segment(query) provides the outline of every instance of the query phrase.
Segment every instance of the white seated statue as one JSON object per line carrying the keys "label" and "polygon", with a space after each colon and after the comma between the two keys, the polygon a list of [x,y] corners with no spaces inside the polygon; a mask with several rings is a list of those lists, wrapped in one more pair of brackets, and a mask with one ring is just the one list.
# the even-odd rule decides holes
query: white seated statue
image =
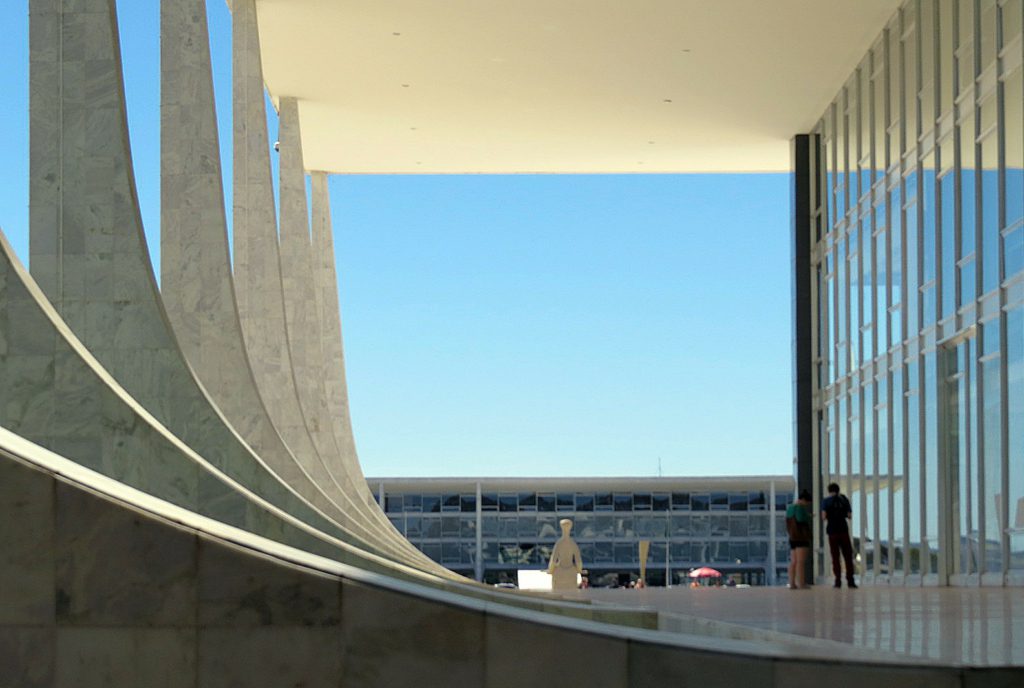
{"label": "white seated statue", "polygon": [[548,571],[552,576],[552,590],[556,591],[577,590],[577,576],[582,573],[583,566],[580,551],[578,545],[570,536],[573,523],[571,519],[561,519],[560,524],[563,536],[556,541],[548,566]]}

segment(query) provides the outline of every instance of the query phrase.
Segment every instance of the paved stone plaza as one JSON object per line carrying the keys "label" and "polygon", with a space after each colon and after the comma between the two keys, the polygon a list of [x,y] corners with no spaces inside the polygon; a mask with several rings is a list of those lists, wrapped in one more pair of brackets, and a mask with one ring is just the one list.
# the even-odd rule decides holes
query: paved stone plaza
{"label": "paved stone plaza", "polygon": [[710,627],[712,633],[743,635],[749,629],[751,638],[769,638],[753,631],[766,631],[845,644],[856,650],[866,650],[958,666],[1024,666],[1024,596],[1015,588],[905,588],[869,587],[854,591],[823,585],[796,592],[785,588],[685,588],[630,590],[581,590],[580,597],[596,603],[655,610],[712,620],[723,625]]}

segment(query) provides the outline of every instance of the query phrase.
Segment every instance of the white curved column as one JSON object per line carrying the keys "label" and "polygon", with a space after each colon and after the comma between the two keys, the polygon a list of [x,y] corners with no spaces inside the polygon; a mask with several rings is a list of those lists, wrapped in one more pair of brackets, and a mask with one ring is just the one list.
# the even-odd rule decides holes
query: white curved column
{"label": "white curved column", "polygon": [[[233,4],[233,54],[234,186],[233,203],[234,279],[238,309],[246,348],[256,381],[272,421],[295,455],[317,483],[335,500],[355,509],[364,505],[334,479],[328,470],[325,458],[338,455],[333,443],[314,443],[316,415],[307,419],[300,401],[286,324],[285,297],[271,174],[257,17],[254,0],[236,0]],[[391,529],[377,525],[378,535],[402,549],[422,566],[436,571],[438,567]]]}
{"label": "white curved column", "polygon": [[246,350],[260,391],[274,424],[289,445],[318,482],[329,483],[299,407],[286,331],[275,208],[271,172],[258,33],[254,0],[236,0],[233,4],[233,125],[234,129],[233,202],[234,281],[238,311]]}
{"label": "white curved column", "polygon": [[[114,378],[167,428],[217,468],[266,499],[319,523],[325,516],[304,503],[273,474],[230,425],[196,379],[175,338],[158,293],[140,218],[129,149],[115,4],[113,0],[31,0],[32,145],[30,150],[32,266],[49,298],[76,335]],[[86,440],[95,430],[83,424],[73,429],[83,437],[83,455],[97,453],[102,461],[104,448]],[[204,497],[202,484],[184,487],[202,508],[217,509],[218,499]],[[367,533],[358,543],[374,551],[382,545]],[[143,455],[145,461],[159,462],[162,457]]]}
{"label": "white curved column", "polygon": [[323,172],[311,172],[312,239],[314,264],[313,268],[319,313],[322,353],[324,364],[324,381],[327,410],[346,471],[352,478],[361,496],[380,519],[390,525],[369,489],[359,463],[349,409],[337,275],[336,270],[331,209],[327,174]]}
{"label": "white curved column", "polygon": [[164,0],[161,4],[161,244],[162,297],[180,345],[201,381],[233,426],[278,475],[337,522],[364,539],[372,535],[326,495],[292,455],[268,417],[252,375],[242,340],[231,276],[206,15],[205,0]]}
{"label": "white curved column", "polygon": [[[329,374],[325,367],[320,312],[321,293],[317,285],[310,235],[305,172],[301,144],[301,134],[297,99],[282,96],[279,106],[280,179],[279,188],[281,209],[280,234],[281,268],[288,341],[292,359],[292,367],[301,407],[314,441],[331,474],[367,521],[377,522],[368,505],[359,498],[360,491],[357,481],[353,480],[344,452],[336,437],[326,400],[325,376]],[[360,481],[365,491],[365,481]]]}

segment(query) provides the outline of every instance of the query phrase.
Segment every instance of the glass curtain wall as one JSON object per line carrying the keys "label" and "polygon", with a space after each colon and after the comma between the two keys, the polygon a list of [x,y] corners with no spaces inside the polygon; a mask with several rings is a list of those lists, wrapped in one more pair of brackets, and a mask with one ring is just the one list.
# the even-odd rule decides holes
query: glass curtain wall
{"label": "glass curtain wall", "polygon": [[[817,483],[838,482],[854,506],[853,534],[862,577],[868,581],[912,584],[1024,584],[1024,158],[1023,0],[909,0],[898,10],[814,128],[821,142],[824,225],[813,252],[816,296],[816,412],[824,436],[816,446]],[[819,573],[828,569],[827,554],[816,561]]]}

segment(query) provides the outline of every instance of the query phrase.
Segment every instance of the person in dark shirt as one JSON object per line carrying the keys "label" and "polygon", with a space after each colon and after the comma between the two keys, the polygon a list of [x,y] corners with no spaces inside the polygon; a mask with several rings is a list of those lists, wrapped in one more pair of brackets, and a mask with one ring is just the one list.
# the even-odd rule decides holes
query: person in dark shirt
{"label": "person in dark shirt", "polygon": [[834,587],[841,588],[841,579],[840,552],[845,565],[848,588],[854,589],[858,587],[855,582],[854,575],[853,555],[848,522],[852,517],[852,508],[848,499],[840,493],[839,484],[831,483],[828,487],[829,496],[821,504],[821,519],[826,522],[826,532],[828,536],[833,570],[835,580]]}

